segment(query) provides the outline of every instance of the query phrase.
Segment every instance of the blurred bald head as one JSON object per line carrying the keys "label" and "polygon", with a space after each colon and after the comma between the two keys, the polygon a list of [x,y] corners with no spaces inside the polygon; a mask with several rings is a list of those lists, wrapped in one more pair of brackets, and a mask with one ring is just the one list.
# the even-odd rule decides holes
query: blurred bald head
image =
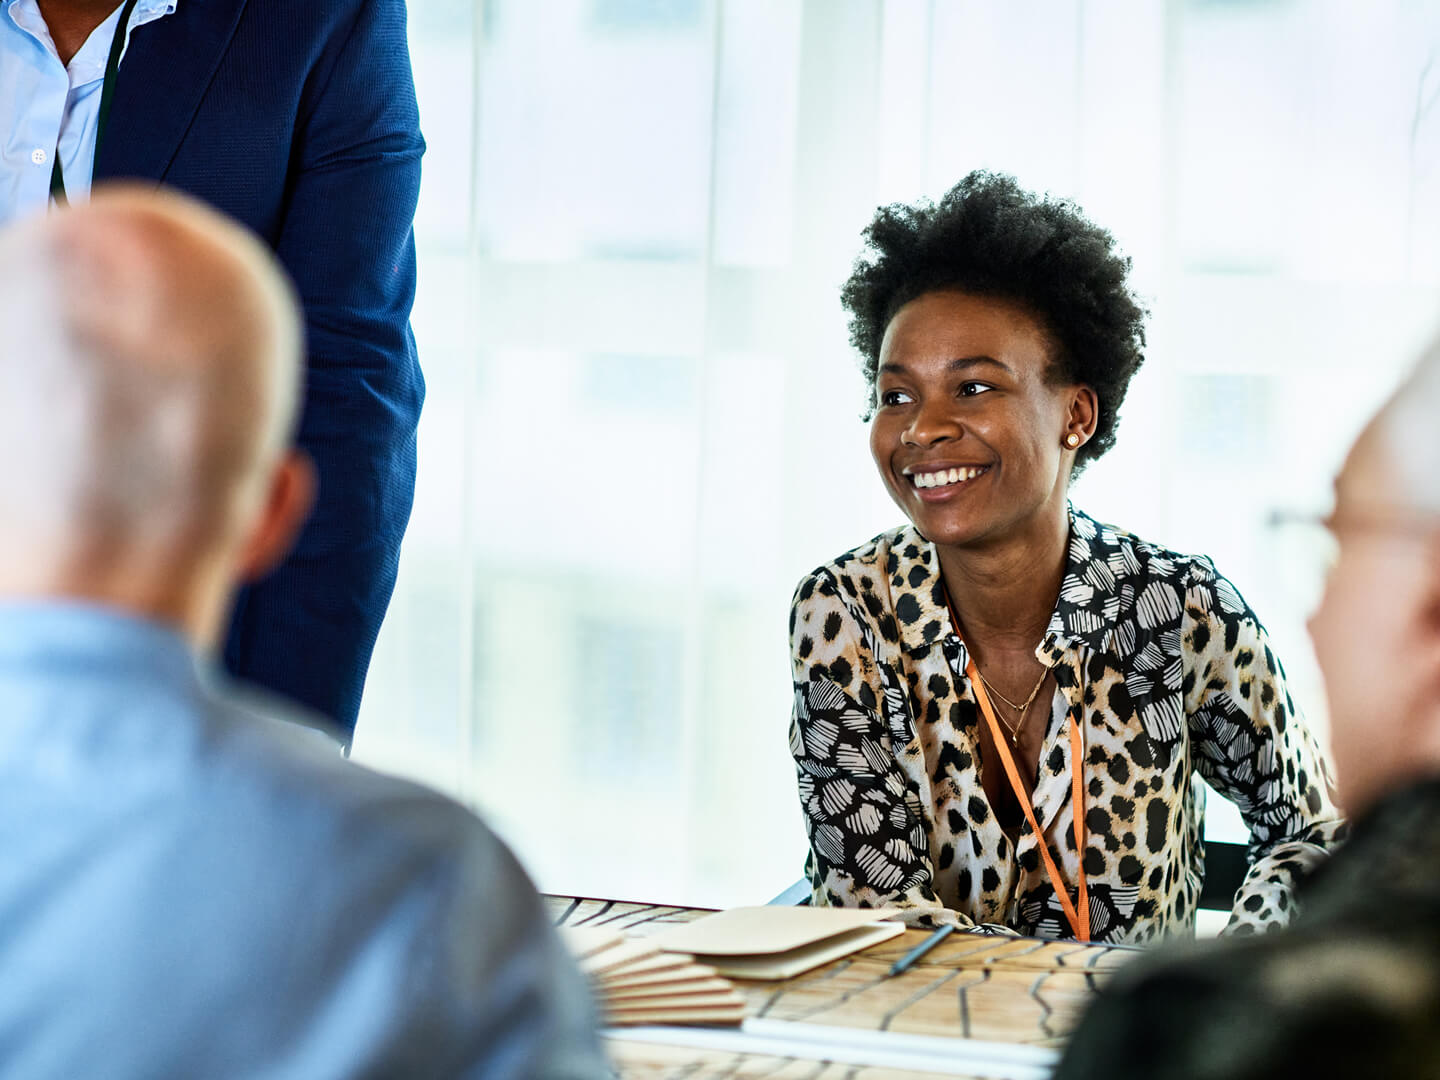
{"label": "blurred bald head", "polygon": [[274,494],[276,471],[285,462],[299,396],[302,333],[295,300],[269,254],[250,236],[214,213],[178,195],[116,188],[98,191],[90,203],[25,221],[0,235],[0,319],[8,334],[0,355],[0,592],[79,595],[148,608],[191,604],[187,598],[151,596],[163,585],[141,586],[142,596],[109,596],[125,580],[143,581],[167,566],[171,583],[194,576],[190,567],[238,561]]}
{"label": "blurred bald head", "polygon": [[1417,512],[1440,514],[1440,337],[1428,347],[1413,371],[1380,412],[1357,444],[1356,454],[1380,456],[1396,476],[1396,496],[1407,507]]}
{"label": "blurred bald head", "polygon": [[1332,526],[1340,553],[1310,627],[1326,684],[1339,791],[1346,808],[1357,813],[1414,776],[1440,772],[1440,343],[1439,339],[1357,439],[1337,480]]}

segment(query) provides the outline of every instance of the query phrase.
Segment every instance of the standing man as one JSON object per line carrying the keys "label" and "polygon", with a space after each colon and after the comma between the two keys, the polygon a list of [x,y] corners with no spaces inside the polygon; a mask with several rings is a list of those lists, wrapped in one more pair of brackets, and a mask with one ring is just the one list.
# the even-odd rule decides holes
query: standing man
{"label": "standing man", "polygon": [[167,184],[205,201],[246,225],[272,249],[293,279],[305,311],[307,338],[306,400],[298,442],[318,468],[319,492],[315,513],[289,560],[238,598],[223,653],[233,674],[262,684],[328,715],[350,740],[371,653],[393,587],[415,482],[415,430],[425,390],[408,322],[415,286],[413,222],[423,151],[406,36],[404,0],[0,0],[0,112],[9,136],[0,146],[0,223],[51,202],[84,200],[94,180],[124,178]]}

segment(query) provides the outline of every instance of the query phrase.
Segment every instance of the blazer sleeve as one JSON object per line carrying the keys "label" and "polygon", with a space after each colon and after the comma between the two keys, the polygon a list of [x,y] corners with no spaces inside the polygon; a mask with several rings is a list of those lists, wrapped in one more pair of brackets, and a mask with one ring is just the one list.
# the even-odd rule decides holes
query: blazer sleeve
{"label": "blazer sleeve", "polygon": [[1327,764],[1288,691],[1284,671],[1259,620],[1232,585],[1207,563],[1193,575],[1186,592],[1182,632],[1187,663],[1185,704],[1195,767],[1206,781],[1238,807],[1250,831],[1250,867],[1236,896],[1227,934],[1256,932],[1287,924],[1295,911],[1295,888],[1343,838],[1344,824],[1332,798]]}
{"label": "blazer sleeve", "polygon": [[338,20],[307,81],[297,124],[284,214],[274,248],[297,287],[306,315],[308,364],[299,442],[318,467],[318,504],[291,557],[273,575],[239,596],[224,656],[232,672],[278,690],[335,719],[347,737],[355,722],[370,656],[395,583],[400,545],[412,506],[416,464],[416,430],[424,389],[409,321],[416,281],[413,223],[423,149],[406,36],[404,0],[365,0],[348,21]]}
{"label": "blazer sleeve", "polygon": [[794,694],[790,747],[797,771],[799,793],[810,845],[806,867],[815,906],[904,908],[906,922],[913,926],[976,925],[966,916],[941,904],[935,893],[923,807],[894,758],[890,726],[904,706],[899,690],[877,662],[874,637],[864,617],[846,603],[833,574],[823,569],[801,581],[792,603],[791,636]]}

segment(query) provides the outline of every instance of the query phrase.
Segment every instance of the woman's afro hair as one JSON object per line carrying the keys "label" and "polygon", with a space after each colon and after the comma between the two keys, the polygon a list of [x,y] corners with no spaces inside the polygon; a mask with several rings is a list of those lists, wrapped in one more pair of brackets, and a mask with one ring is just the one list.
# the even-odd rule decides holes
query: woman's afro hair
{"label": "woman's afro hair", "polygon": [[887,325],[902,306],[929,291],[953,290],[1015,302],[1037,318],[1056,344],[1052,375],[1057,382],[1089,385],[1099,397],[1099,414],[1095,434],[1076,454],[1077,471],[1113,446],[1119,411],[1131,378],[1143,361],[1145,312],[1126,283],[1131,261],[1116,251],[1112,234],[1090,222],[1072,202],[1028,194],[1009,176],[975,170],[958,183],[939,202],[881,207],[864,233],[869,251],[858,258],[841,298],[850,316],[850,338],[861,353],[873,403],[880,347]]}

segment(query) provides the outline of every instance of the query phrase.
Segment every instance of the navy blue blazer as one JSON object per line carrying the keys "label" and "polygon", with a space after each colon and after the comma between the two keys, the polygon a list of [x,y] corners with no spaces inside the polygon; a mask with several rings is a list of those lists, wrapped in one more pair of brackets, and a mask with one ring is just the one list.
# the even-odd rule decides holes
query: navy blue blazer
{"label": "navy blue blazer", "polygon": [[298,440],[319,467],[318,504],[292,555],[273,575],[239,594],[223,657],[231,671],[319,710],[352,732],[375,639],[393,589],[400,543],[411,511],[415,473],[415,431],[425,390],[408,321],[415,289],[414,219],[423,148],[407,43],[404,0],[184,0],[173,14],[136,29],[118,74],[109,125],[95,162],[95,181],[128,178],[159,182],[198,197],[253,229],[271,246],[293,279],[304,306],[308,341],[307,393]]}

